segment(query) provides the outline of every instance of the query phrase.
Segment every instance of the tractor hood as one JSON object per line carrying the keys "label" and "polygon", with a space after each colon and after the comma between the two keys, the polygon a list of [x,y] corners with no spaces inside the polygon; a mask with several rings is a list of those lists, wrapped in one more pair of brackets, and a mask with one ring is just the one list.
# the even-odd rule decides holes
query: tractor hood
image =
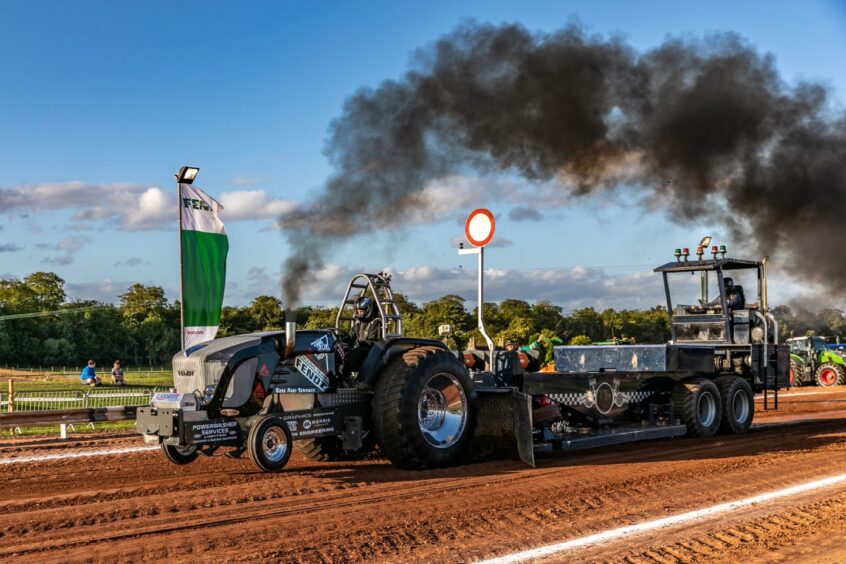
{"label": "tractor hood", "polygon": [[256,333],[216,339],[179,352],[173,358],[173,380],[177,393],[195,393],[202,397],[204,389],[208,386],[217,386],[227,366],[237,368],[224,396],[224,406],[240,406],[248,399],[260,361],[272,371],[279,359],[274,337],[282,333]]}

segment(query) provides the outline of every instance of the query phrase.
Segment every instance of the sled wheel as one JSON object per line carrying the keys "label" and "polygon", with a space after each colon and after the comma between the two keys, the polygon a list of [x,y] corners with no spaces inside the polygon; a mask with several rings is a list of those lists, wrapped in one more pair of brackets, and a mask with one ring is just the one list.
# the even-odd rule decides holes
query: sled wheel
{"label": "sled wheel", "polygon": [[265,416],[254,424],[250,430],[247,441],[247,446],[250,458],[257,467],[266,472],[276,472],[281,471],[290,459],[293,441],[288,426],[282,418],[277,416]]}
{"label": "sled wheel", "polygon": [[722,407],[722,416],[719,428],[719,433],[726,433],[741,434],[747,432],[751,425],[754,415],[754,397],[751,387],[747,381],[737,376],[724,376],[714,380],[720,392]]}
{"label": "sled wheel", "polygon": [[372,410],[372,419],[377,440],[385,456],[398,468],[417,469],[445,466],[457,462],[468,447],[474,435],[476,423],[476,395],[466,369],[456,357],[445,350],[433,347],[420,347],[406,352],[401,356],[391,361],[380,376],[376,387]]}
{"label": "sled wheel", "polygon": [[673,402],[676,415],[687,428],[688,436],[709,437],[714,435],[719,428],[722,415],[722,404],[719,391],[715,383],[708,379],[700,378],[677,383],[673,391]]}
{"label": "sled wheel", "polygon": [[199,453],[196,446],[178,446],[166,444],[163,442],[161,445],[161,449],[167,459],[171,462],[178,465],[183,465],[188,464],[197,459]]}
{"label": "sled wheel", "polygon": [[815,373],[815,379],[818,386],[827,387],[837,385],[841,385],[843,382],[843,368],[837,364],[831,363],[824,363],[818,367]]}

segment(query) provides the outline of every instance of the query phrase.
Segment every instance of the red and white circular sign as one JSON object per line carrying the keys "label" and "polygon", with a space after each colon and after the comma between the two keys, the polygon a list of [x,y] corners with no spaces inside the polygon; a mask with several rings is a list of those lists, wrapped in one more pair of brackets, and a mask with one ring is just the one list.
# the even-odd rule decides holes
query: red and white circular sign
{"label": "red and white circular sign", "polygon": [[483,247],[489,243],[493,237],[495,229],[495,222],[493,214],[488,210],[483,208],[479,208],[470,213],[465,223],[465,235],[468,241],[475,247]]}

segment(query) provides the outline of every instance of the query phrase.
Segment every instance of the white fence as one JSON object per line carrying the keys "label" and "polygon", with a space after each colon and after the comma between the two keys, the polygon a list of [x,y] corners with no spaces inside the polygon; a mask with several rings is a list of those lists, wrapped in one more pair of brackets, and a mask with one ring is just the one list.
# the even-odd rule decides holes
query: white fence
{"label": "white fence", "polygon": [[0,392],[0,413],[46,411],[86,408],[136,406],[142,406],[149,405],[152,394],[158,391],[166,391],[165,387],[136,387],[118,388],[110,387],[108,388],[96,388],[89,390],[51,390],[29,391],[14,391],[10,399],[9,392]]}

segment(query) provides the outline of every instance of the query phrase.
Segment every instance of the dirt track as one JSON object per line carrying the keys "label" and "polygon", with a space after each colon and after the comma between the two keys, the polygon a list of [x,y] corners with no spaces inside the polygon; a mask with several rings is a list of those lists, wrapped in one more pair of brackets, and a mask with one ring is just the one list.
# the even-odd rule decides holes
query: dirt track
{"label": "dirt track", "polygon": [[[382,460],[348,464],[314,463],[295,455],[287,471],[278,475],[261,474],[246,460],[202,459],[187,467],[170,466],[157,451],[0,466],[0,558],[20,561],[173,559],[178,560],[389,561],[469,561],[495,556],[754,495],[846,471],[846,412],[830,412],[846,400],[846,391],[823,392],[809,388],[781,396],[780,406],[789,418],[826,416],[830,419],[709,440],[678,439],[599,450],[542,462],[534,469],[513,461],[493,461],[437,471],[409,472],[396,470]],[[558,560],[661,562],[715,560],[844,561],[846,545],[841,532],[846,521],[846,485],[828,489],[749,508],[721,517],[558,556]],[[140,445],[138,438],[117,436],[106,440],[79,440],[69,444],[37,439],[0,440],[0,459]],[[760,416],[764,423],[779,423],[779,417]]]}

